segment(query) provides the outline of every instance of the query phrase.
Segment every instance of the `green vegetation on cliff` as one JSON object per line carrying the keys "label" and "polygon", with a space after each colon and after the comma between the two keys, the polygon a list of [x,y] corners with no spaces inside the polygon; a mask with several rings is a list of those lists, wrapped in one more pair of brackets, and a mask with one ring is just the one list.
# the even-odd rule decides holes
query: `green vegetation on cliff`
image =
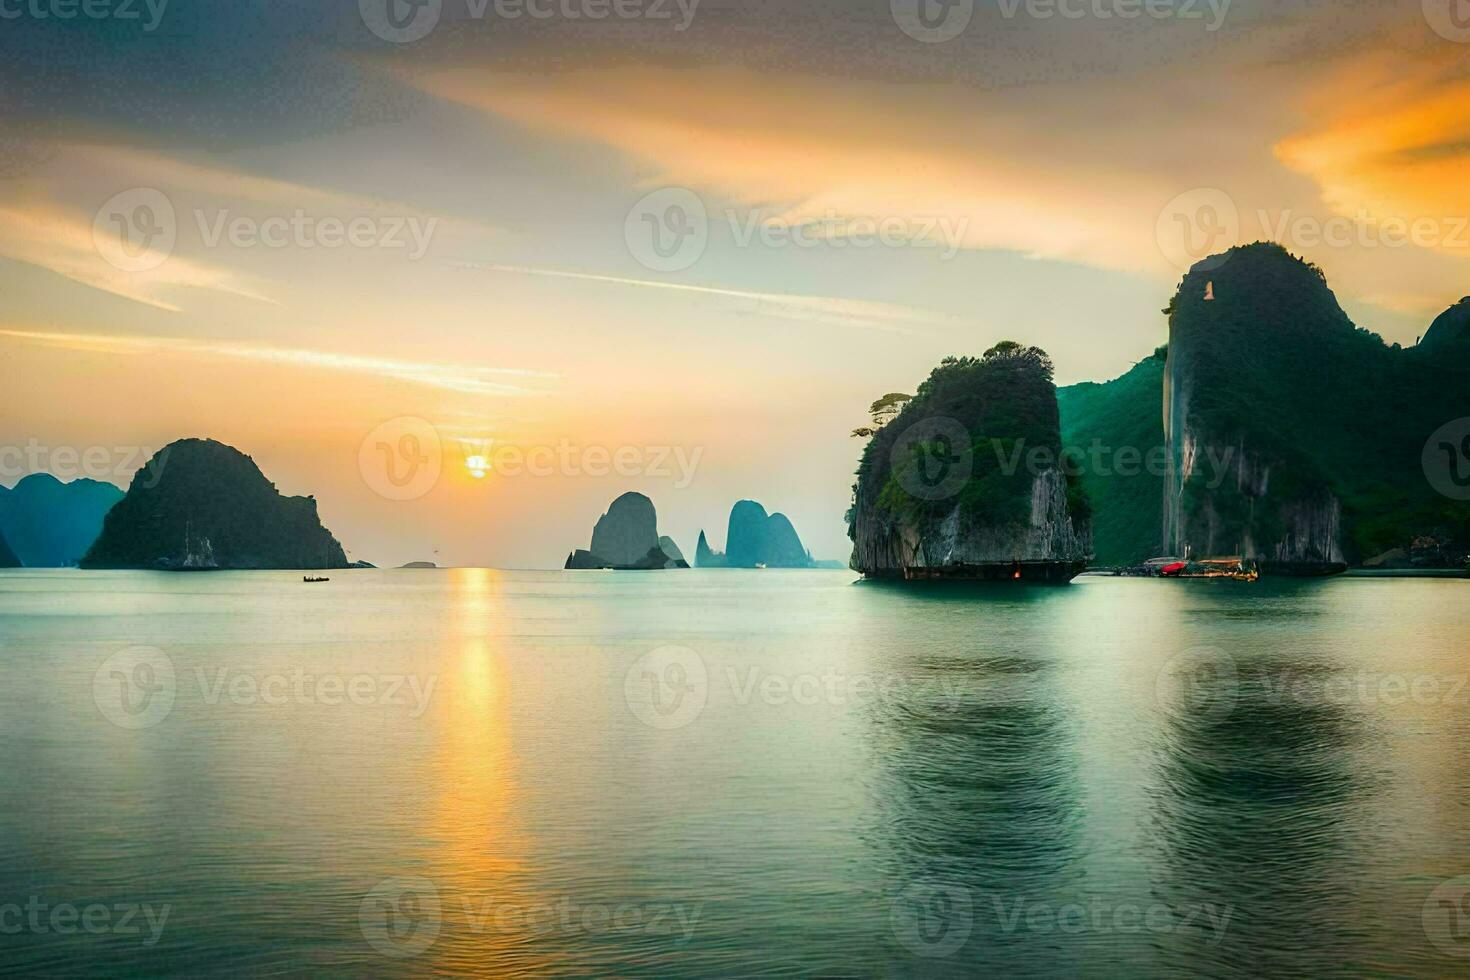
{"label": "green vegetation on cliff", "polygon": [[[1201,466],[1181,488],[1177,508],[1182,540],[1197,546],[1208,535],[1218,551],[1249,540],[1264,554],[1275,548],[1299,548],[1309,532],[1336,535],[1346,562],[1353,563],[1426,535],[1465,543],[1470,537],[1470,508],[1435,491],[1420,464],[1427,438],[1444,423],[1470,415],[1470,360],[1457,342],[1460,313],[1438,320],[1431,343],[1408,349],[1386,345],[1378,335],[1354,326],[1339,306],[1321,271],[1275,244],[1257,242],[1206,261],[1187,273],[1169,307],[1170,339],[1166,384],[1170,387],[1176,455],[1185,444],[1199,451],[1236,452],[1228,480]],[[1332,499],[1341,504],[1341,528],[1332,528]]]}
{"label": "green vegetation on cliff", "polygon": [[1105,383],[1086,382],[1057,389],[1062,437],[1073,467],[1080,473],[1080,483],[1092,505],[1095,563],[1106,566],[1135,564],[1163,553],[1162,533],[1164,481],[1162,465],[1165,443],[1161,412],[1165,349],[1161,348],[1120,377]]}
{"label": "green vegetation on cliff", "polygon": [[[946,357],[893,420],[874,433],[863,454],[854,491],[858,499],[874,488],[877,508],[891,516],[912,522],[939,519],[953,511],[956,501],[949,495],[928,496],[911,493],[918,472],[930,458],[942,463],[968,450],[971,473],[956,492],[962,522],[1020,526],[1029,517],[1032,474],[1025,463],[1026,453],[1035,448],[1050,450],[1054,459],[1060,450],[1060,433],[1052,363],[1045,351],[1007,341],[994,346],[981,357]],[[954,447],[940,428],[914,441],[907,452],[894,453],[897,442],[911,427],[931,419],[953,419],[969,434],[969,447]]]}

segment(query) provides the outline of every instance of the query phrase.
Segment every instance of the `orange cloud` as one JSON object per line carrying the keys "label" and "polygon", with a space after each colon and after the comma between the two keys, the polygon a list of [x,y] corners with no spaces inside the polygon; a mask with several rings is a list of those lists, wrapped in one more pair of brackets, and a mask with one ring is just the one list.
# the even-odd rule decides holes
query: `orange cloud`
{"label": "orange cloud", "polygon": [[[1284,164],[1311,177],[1319,185],[1324,202],[1338,215],[1354,217],[1366,214],[1371,222],[1432,222],[1443,226],[1440,234],[1426,236],[1416,245],[1470,258],[1470,231],[1455,234],[1451,224],[1470,217],[1470,79],[1444,79],[1428,64],[1385,81],[1382,58],[1373,58],[1367,65],[1357,65],[1356,86],[1340,75],[1329,79],[1338,96],[1330,103],[1318,96],[1315,102],[1326,122],[1314,131],[1279,141],[1275,153]],[[1359,100],[1356,92],[1373,85]]]}
{"label": "orange cloud", "polygon": [[[624,67],[530,76],[463,68],[406,77],[424,92],[563,137],[590,139],[626,153],[645,167],[644,186],[683,185],[710,191],[746,208],[761,208],[767,220],[794,223],[906,217],[945,219],[963,248],[1015,250],[1031,256],[1087,262],[1109,268],[1159,271],[1164,265],[1153,238],[1158,207],[1178,190],[1160,195],[1148,168],[1165,169],[1148,147],[1158,122],[1141,124],[1113,154],[1139,165],[1091,166],[1097,144],[1090,134],[1066,125],[1040,127],[1031,120],[1034,110],[969,88],[945,84],[892,85],[791,75],[776,78],[737,68],[662,69]],[[1038,95],[1067,119],[1086,117],[1090,96],[1067,86]]]}

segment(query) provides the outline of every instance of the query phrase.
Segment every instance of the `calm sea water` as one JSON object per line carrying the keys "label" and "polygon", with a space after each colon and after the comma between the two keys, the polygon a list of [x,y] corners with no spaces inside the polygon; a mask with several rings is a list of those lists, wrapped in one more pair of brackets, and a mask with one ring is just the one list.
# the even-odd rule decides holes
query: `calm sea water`
{"label": "calm sea water", "polygon": [[1450,975],[1470,968],[1470,865],[1470,581],[1372,579],[1242,584],[1083,578],[1064,588],[907,588],[855,582],[844,572],[537,573],[478,570],[332,572],[332,582],[307,586],[293,573],[149,574],[19,570],[0,577],[0,970],[128,975],[268,974],[958,975]]}

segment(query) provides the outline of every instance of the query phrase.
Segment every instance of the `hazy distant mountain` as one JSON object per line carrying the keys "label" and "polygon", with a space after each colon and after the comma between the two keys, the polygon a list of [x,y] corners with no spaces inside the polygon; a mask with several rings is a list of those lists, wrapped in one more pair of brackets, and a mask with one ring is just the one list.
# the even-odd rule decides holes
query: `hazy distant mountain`
{"label": "hazy distant mountain", "polygon": [[64,483],[47,473],[34,473],[23,478],[10,490],[0,491],[0,530],[23,565],[34,567],[59,567],[77,564],[98,536],[106,514],[123,496],[123,491],[112,484],[84,478]]}
{"label": "hazy distant mountain", "polygon": [[135,477],[125,497],[106,516],[101,534],[82,562],[83,567],[169,569],[348,568],[341,544],[320,523],[314,497],[283,497],[246,454],[212,439],[182,439],[163,448],[155,459],[164,458]]}
{"label": "hazy distant mountain", "polygon": [[767,567],[804,568],[813,566],[811,556],[803,547],[795,528],[787,517],[780,513],[768,514],[762,505],[752,500],[740,500],[732,508],[727,522],[726,551],[717,553],[708,544],[705,534],[701,530],[696,549],[696,567],[754,568],[759,565]]}
{"label": "hazy distant mountain", "polygon": [[7,568],[20,567],[21,563],[17,556],[13,553],[3,535],[0,535],[0,568]]}
{"label": "hazy distant mountain", "polygon": [[720,568],[727,567],[724,553],[715,551],[709,546],[705,532],[701,530],[698,537],[694,566],[700,568]]}
{"label": "hazy distant mountain", "polygon": [[590,549],[577,549],[568,556],[564,567],[570,569],[657,569],[690,567],[681,555],[669,555],[661,546],[654,505],[647,496],[636,492],[627,492],[616,498],[594,526]]}

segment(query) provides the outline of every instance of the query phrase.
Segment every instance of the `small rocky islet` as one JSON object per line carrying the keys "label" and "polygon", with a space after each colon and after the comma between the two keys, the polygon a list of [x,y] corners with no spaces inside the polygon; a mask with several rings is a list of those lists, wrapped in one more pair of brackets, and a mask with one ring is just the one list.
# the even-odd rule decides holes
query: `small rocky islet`
{"label": "small rocky islet", "polygon": [[212,439],[182,439],[167,446],[135,476],[126,494],[107,512],[99,535],[80,562],[81,568],[106,569],[207,570],[216,569],[334,569],[350,567],[343,548],[319,520],[314,496],[282,496],[248,455]]}

